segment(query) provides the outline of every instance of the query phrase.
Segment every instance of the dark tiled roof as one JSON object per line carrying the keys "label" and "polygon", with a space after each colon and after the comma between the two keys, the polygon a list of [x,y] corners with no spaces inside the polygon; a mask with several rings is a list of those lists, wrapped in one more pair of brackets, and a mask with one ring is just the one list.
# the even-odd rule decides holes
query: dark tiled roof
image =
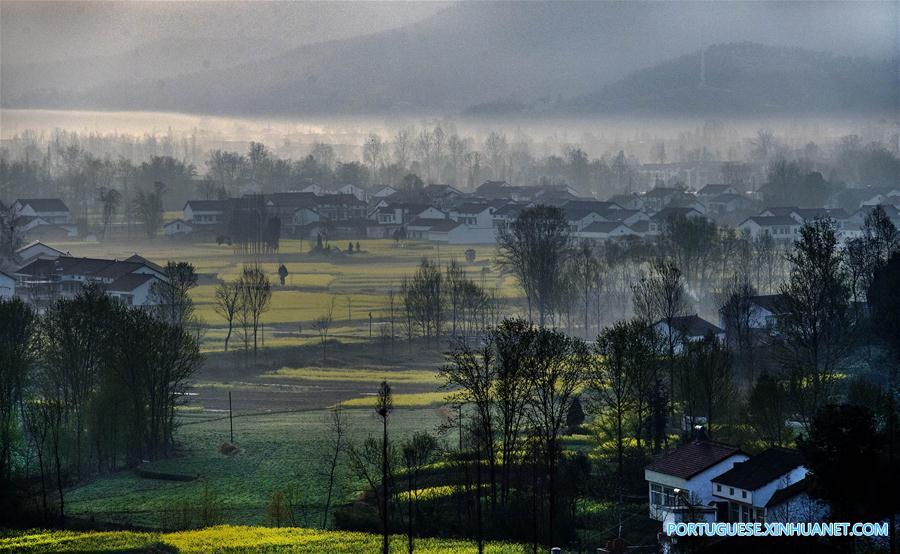
{"label": "dark tiled roof", "polygon": [[689,479],[698,473],[736,454],[742,454],[741,450],[734,446],[712,441],[696,441],[682,446],[652,463],[645,468],[652,471],[684,479]]}
{"label": "dark tiled roof", "polygon": [[294,208],[307,207],[316,205],[316,195],[311,192],[286,192],[282,193],[274,193],[269,195],[268,199],[275,207]]}
{"label": "dark tiled roof", "polygon": [[764,295],[754,296],[750,298],[750,302],[774,314],[778,314],[784,312],[782,295],[778,294],[773,295]]}
{"label": "dark tiled roof", "polygon": [[147,274],[129,273],[118,278],[105,287],[108,291],[119,292],[130,292],[149,281],[157,278],[153,275]]}
{"label": "dark tiled roof", "polygon": [[724,332],[721,328],[702,318],[695,314],[687,316],[677,317],[672,320],[672,326],[675,330],[683,335],[690,336],[704,336],[708,333],[716,334],[720,334]]}
{"label": "dark tiled roof", "polygon": [[705,195],[719,195],[724,193],[733,188],[729,185],[725,184],[708,184],[702,188],[698,192],[698,194]]}
{"label": "dark tiled roof", "polygon": [[49,198],[45,199],[20,199],[16,201],[23,206],[28,205],[36,212],[69,212],[68,208],[62,200],[58,198]]}
{"label": "dark tiled roof", "polygon": [[820,219],[832,218],[838,220],[846,219],[848,215],[844,210],[839,208],[835,209],[821,208],[798,208],[791,212],[806,220],[821,218]]}
{"label": "dark tiled roof", "polygon": [[592,214],[596,214],[596,210],[589,207],[579,206],[571,207],[567,204],[562,207],[562,208],[568,221],[579,221]]}
{"label": "dark tiled roof", "polygon": [[473,214],[479,214],[492,208],[488,204],[470,203],[465,203],[460,205],[452,210],[458,213]]}
{"label": "dark tiled roof", "polygon": [[740,462],[734,465],[732,469],[711,480],[721,484],[746,490],[755,490],[778,479],[803,464],[803,459],[799,451],[778,447],[774,447],[766,450],[744,462]]}
{"label": "dark tiled roof", "polygon": [[774,216],[752,216],[743,222],[752,221],[761,227],[774,226],[798,226],[801,224],[792,218],[786,215],[778,215]]}
{"label": "dark tiled roof", "polygon": [[599,221],[592,223],[583,229],[582,232],[608,233],[620,227],[629,228],[622,223],[614,221]]}
{"label": "dark tiled roof", "polygon": [[767,502],[765,507],[768,508],[776,506],[783,503],[799,494],[808,490],[810,483],[810,479],[804,478],[786,487],[782,488],[776,490]]}
{"label": "dark tiled roof", "polygon": [[446,219],[428,218],[416,218],[407,224],[407,227],[425,227],[432,228],[437,225],[441,224],[442,222],[447,221]]}
{"label": "dark tiled roof", "polygon": [[123,261],[136,263],[145,265],[161,273],[165,273],[165,269],[161,266],[135,253]]}
{"label": "dark tiled roof", "polygon": [[693,212],[697,215],[702,215],[700,212],[693,208],[689,207],[667,207],[654,214],[651,218],[652,220],[657,222],[664,221],[677,217],[682,216],[686,217]]}
{"label": "dark tiled roof", "polygon": [[784,207],[768,207],[763,210],[763,213],[767,211],[774,216],[787,216],[792,213],[799,209],[797,206],[788,206]]}
{"label": "dark tiled roof", "polygon": [[193,211],[219,211],[223,212],[227,210],[229,202],[226,200],[188,200],[185,205],[185,209],[189,204]]}
{"label": "dark tiled roof", "polygon": [[430,231],[443,232],[448,232],[460,226],[461,224],[457,222],[450,220],[439,220],[431,227]]}

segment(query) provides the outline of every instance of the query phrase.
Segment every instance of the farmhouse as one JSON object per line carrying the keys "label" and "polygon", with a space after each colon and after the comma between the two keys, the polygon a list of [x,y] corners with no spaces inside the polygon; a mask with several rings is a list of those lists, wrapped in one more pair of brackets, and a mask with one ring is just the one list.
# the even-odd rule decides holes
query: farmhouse
{"label": "farmhouse", "polygon": [[707,321],[695,314],[691,315],[673,318],[671,322],[671,326],[664,320],[657,322],[654,326],[662,337],[666,337],[675,336],[676,352],[681,352],[683,342],[695,342],[701,340],[710,335],[720,341],[724,340],[725,335],[725,331],[721,328]]}
{"label": "farmhouse", "polygon": [[804,479],[807,472],[800,453],[795,450],[777,447],[772,447],[746,461],[737,463],[728,471],[713,478],[712,483],[714,487],[713,494],[717,502],[727,505],[727,522],[754,522],[767,520],[767,505],[777,490],[785,488]]}
{"label": "farmhouse", "polygon": [[44,199],[19,199],[14,202],[13,208],[17,215],[27,217],[36,217],[41,219],[50,225],[65,225],[69,223],[70,215],[69,209],[61,199],[57,198],[46,198]]}
{"label": "farmhouse", "polygon": [[748,233],[751,238],[755,239],[765,235],[770,235],[774,240],[789,241],[793,241],[799,236],[799,232],[802,225],[795,219],[788,215],[762,215],[748,218],[738,226],[740,230]]}
{"label": "farmhouse", "polygon": [[225,218],[229,205],[229,200],[189,200],[185,205],[183,209],[184,221],[189,222],[193,225],[207,226],[216,225],[221,225],[225,223]]}
{"label": "farmhouse", "polygon": [[645,467],[645,479],[648,483],[649,503],[649,517],[664,522],[694,519],[708,521],[717,521],[717,508],[712,504],[714,500],[711,480],[729,470],[738,462],[745,461],[750,458],[737,447],[703,438],[699,438],[690,443],[683,445]]}
{"label": "farmhouse", "polygon": [[28,263],[36,259],[55,259],[59,257],[69,255],[67,253],[47,245],[40,241],[33,241],[27,245],[23,246],[16,250],[15,254],[19,263],[23,265]]}
{"label": "farmhouse", "polygon": [[184,236],[188,235],[192,232],[193,228],[191,224],[181,219],[177,219],[168,222],[163,225],[163,231],[165,235],[170,237],[179,236]]}
{"label": "farmhouse", "polygon": [[636,233],[624,223],[613,221],[597,221],[574,233],[575,236],[579,238],[597,240],[606,240],[612,238],[631,235],[636,237]]}
{"label": "farmhouse", "polygon": [[[111,295],[124,299],[128,298],[132,305],[145,305],[150,301],[146,293],[152,285],[151,281],[164,281],[166,276],[160,267],[145,261],[139,257],[133,257],[128,261],[61,256],[55,259],[36,259],[16,272],[19,277],[17,294],[40,307],[59,298],[71,298],[78,294],[85,284],[96,283],[111,291]],[[142,275],[150,278],[136,277],[123,278],[132,275]]]}

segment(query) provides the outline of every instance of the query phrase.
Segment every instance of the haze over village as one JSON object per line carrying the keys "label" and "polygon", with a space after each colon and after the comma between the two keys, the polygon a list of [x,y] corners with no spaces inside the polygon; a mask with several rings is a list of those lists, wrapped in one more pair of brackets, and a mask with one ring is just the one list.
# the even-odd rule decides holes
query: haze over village
{"label": "haze over village", "polygon": [[[900,327],[900,9],[896,2],[4,2],[0,6],[0,552],[718,552],[895,552],[898,507],[896,440]],[[687,522],[810,531],[772,536],[677,536]]]}

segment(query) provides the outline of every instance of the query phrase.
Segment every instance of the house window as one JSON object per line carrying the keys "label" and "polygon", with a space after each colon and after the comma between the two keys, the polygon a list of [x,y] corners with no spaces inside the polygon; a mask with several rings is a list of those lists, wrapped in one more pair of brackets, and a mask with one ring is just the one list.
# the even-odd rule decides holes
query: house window
{"label": "house window", "polygon": [[722,486],[719,484],[716,485],[717,489],[717,492],[721,492],[722,490]]}
{"label": "house window", "polygon": [[742,498],[747,498],[747,493],[746,491],[742,491]]}
{"label": "house window", "polygon": [[765,522],[766,518],[766,512],[765,508],[754,508],[754,521],[761,522]]}
{"label": "house window", "polygon": [[673,488],[668,487],[655,483],[650,483],[650,505],[670,507],[678,505]]}
{"label": "house window", "polygon": [[734,488],[732,487],[733,488],[729,488],[729,495],[733,496],[734,494]]}

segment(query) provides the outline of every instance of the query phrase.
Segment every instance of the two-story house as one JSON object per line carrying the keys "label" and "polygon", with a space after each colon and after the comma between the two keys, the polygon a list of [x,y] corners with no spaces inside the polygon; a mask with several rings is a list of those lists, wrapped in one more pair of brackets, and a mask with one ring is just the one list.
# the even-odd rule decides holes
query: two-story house
{"label": "two-story house", "polygon": [[715,500],[723,509],[727,508],[724,514],[720,514],[719,521],[740,522],[767,521],[767,505],[776,492],[804,479],[807,471],[803,464],[803,459],[799,451],[774,446],[744,461],[736,463],[730,470],[711,479]]}
{"label": "two-story house", "polygon": [[70,211],[62,200],[58,198],[46,198],[44,199],[19,199],[14,202],[13,207],[16,214],[21,217],[34,218],[40,218],[50,225],[65,225],[70,223]]}
{"label": "two-story house", "polygon": [[664,522],[693,520],[702,521],[717,521],[717,508],[714,502],[712,479],[730,470],[738,462],[746,461],[750,457],[735,446],[700,438],[673,450],[645,467],[645,479],[648,484],[649,518]]}

